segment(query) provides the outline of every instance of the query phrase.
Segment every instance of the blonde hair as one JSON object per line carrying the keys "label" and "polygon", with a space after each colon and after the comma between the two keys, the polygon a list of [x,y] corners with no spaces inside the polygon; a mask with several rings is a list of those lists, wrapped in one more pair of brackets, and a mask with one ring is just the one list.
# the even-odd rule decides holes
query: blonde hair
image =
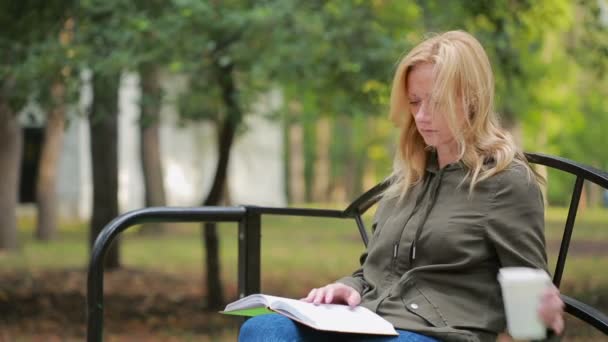
{"label": "blonde hair", "polygon": [[[411,187],[423,179],[427,161],[427,146],[418,131],[410,111],[407,95],[407,80],[409,74],[418,64],[429,63],[434,65],[433,72],[434,76],[432,93],[429,100],[430,112],[446,115],[446,121],[458,144],[460,161],[464,163],[468,171],[463,181],[470,179],[469,190],[471,194],[476,184],[504,170],[513,162],[524,165],[532,173],[522,152],[518,150],[510,134],[501,128],[494,110],[494,78],[488,57],[480,43],[471,35],[462,31],[450,31],[432,37],[422,42],[401,59],[394,76],[390,99],[390,119],[400,128],[400,133],[390,185],[384,194],[390,197],[397,196],[403,198]],[[465,114],[465,119],[462,127],[457,127],[456,113],[461,111]],[[492,159],[492,163],[485,162]]]}

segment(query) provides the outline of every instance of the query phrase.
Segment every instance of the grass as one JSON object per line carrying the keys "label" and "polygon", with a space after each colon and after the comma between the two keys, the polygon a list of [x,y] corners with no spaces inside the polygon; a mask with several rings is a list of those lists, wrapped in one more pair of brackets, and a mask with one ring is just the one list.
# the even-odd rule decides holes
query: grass
{"label": "grass", "polygon": [[[309,270],[317,270],[321,273],[333,273],[352,269],[358,265],[358,257],[363,248],[355,223],[351,220],[271,216],[264,216],[262,224],[262,268],[272,274],[302,268]],[[200,226],[195,224],[174,224],[170,233],[159,237],[137,234],[137,226],[123,234],[121,251],[123,264],[136,268],[149,268],[170,272],[199,271],[204,257],[201,241]],[[25,218],[20,221],[21,250],[17,253],[0,255],[0,268],[4,270],[35,270],[61,268],[85,267],[88,261],[87,227],[84,223],[63,223],[56,239],[50,242],[41,242],[33,239],[33,219]],[[608,242],[608,210],[596,209],[579,213],[573,236],[574,244],[578,241]],[[235,224],[220,224],[221,258],[228,269],[237,262],[237,228]],[[560,240],[567,213],[565,208],[548,208],[546,223],[546,237],[548,241]],[[585,258],[570,258],[567,260],[581,267],[581,262],[588,261],[596,267],[603,259]],[[573,270],[575,277],[581,270],[576,266]],[[370,222],[370,216],[366,216],[365,221]]]}
{"label": "grass", "polygon": [[[263,277],[277,278],[286,276],[294,270],[315,274],[323,279],[329,279],[340,274],[345,274],[358,266],[358,256],[364,250],[353,220],[268,216],[263,218],[262,243],[262,261]],[[125,233],[122,239],[122,261],[127,267],[159,270],[172,273],[200,271],[204,258],[199,225],[189,224],[175,224],[170,234],[157,237],[137,234],[135,227]],[[63,224],[56,240],[46,243],[32,239],[33,220],[29,218],[21,220],[20,240],[23,246],[19,253],[0,255],[0,268],[4,270],[35,270],[85,267],[88,261],[87,228],[85,224],[73,223]],[[608,210],[587,210],[579,214],[573,237],[574,244],[579,241],[608,242]],[[608,261],[605,256],[596,257],[592,255],[585,257],[570,256],[566,267],[565,280],[589,279],[608,282],[608,273],[592,271],[600,269],[607,269]],[[219,228],[224,277],[229,281],[236,281],[237,247],[237,228],[235,224],[221,224]],[[567,212],[565,208],[550,208],[547,212],[546,236],[548,241],[560,239]],[[550,250],[550,264],[554,264],[556,257],[555,250]]]}
{"label": "grass", "polygon": [[[579,210],[576,218],[573,237],[576,239],[586,239],[608,241],[608,209],[599,208]],[[546,235],[548,239],[555,238],[560,238],[566,221],[568,210],[567,208],[549,207],[546,212]]]}
{"label": "grass", "polygon": [[[358,266],[358,257],[364,248],[353,220],[266,216],[262,223],[262,292],[271,291],[275,294],[295,297],[303,295],[309,288],[325,284],[351,272]],[[579,214],[573,238],[574,244],[583,243],[582,247],[573,248],[567,263],[563,283],[565,292],[608,311],[608,300],[604,297],[608,286],[608,260],[608,210],[586,210]],[[158,237],[137,234],[137,228],[130,229],[122,236],[121,261],[127,268],[159,271],[172,274],[188,274],[201,276],[204,254],[201,245],[200,225],[190,224],[175,224],[169,233]],[[88,262],[88,233],[86,224],[75,222],[64,223],[55,240],[47,243],[32,240],[34,222],[31,218],[22,218],[20,232],[21,250],[14,254],[0,254],[0,271],[5,272],[33,272],[47,270],[73,268],[85,269]],[[220,224],[219,231],[221,244],[222,276],[227,285],[229,297],[236,297],[237,265],[237,228],[235,224]],[[548,241],[560,240],[567,210],[562,208],[548,208],[546,220],[546,236]],[[600,249],[595,253],[586,253],[584,244],[600,244]],[[555,264],[556,250],[549,250],[550,265]],[[369,222],[372,217],[366,216],[365,221]],[[573,252],[581,248],[581,253]]]}

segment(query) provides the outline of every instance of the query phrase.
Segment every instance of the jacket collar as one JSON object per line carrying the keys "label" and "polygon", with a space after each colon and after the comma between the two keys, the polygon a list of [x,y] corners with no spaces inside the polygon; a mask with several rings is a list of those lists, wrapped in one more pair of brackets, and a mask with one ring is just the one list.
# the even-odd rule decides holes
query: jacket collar
{"label": "jacket collar", "polygon": [[[435,148],[431,148],[427,153],[427,162],[426,171],[436,174],[441,170],[439,167],[438,156]],[[443,168],[444,171],[456,170],[463,169],[465,166],[461,159],[459,161],[445,165]]]}

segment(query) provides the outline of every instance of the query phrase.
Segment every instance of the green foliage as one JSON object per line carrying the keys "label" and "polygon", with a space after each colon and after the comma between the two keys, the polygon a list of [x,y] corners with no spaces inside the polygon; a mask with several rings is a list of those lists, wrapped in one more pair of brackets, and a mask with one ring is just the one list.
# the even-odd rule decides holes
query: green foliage
{"label": "green foliage", "polygon": [[269,67],[276,56],[276,52],[285,42],[265,38],[268,32],[272,33],[275,26],[281,26],[291,11],[291,1],[266,1],[251,3],[243,1],[228,1],[220,4],[196,1],[175,0],[171,4],[172,10],[165,15],[163,20],[174,28],[169,66],[170,70],[188,75],[189,86],[178,101],[181,113],[186,120],[217,120],[227,114],[219,80],[228,68],[234,68],[236,85],[233,95],[244,112],[249,112],[251,103],[257,99],[263,91],[270,89],[274,84],[271,80],[273,69]]}
{"label": "green foliage", "polygon": [[[551,0],[452,1],[428,0],[423,1],[281,0],[248,1],[240,0],[214,1],[184,0],[84,0],[77,2],[3,2],[0,20],[5,28],[0,35],[0,47],[3,51],[0,73],[4,91],[11,87],[10,100],[17,109],[33,94],[43,103],[48,103],[50,84],[59,78],[77,93],[79,69],[88,68],[95,73],[117,73],[127,70],[145,71],[157,68],[170,75],[185,77],[187,85],[176,99],[184,125],[191,120],[208,120],[217,122],[228,115],[220,80],[227,70],[232,70],[235,89],[231,96],[243,113],[251,112],[253,103],[269,89],[282,89],[285,104],[299,103],[302,112],[296,113],[287,107],[281,111],[287,121],[299,120],[305,124],[305,143],[315,145],[313,119],[321,116],[350,117],[353,132],[341,132],[338,126],[331,148],[334,158],[334,176],[339,177],[348,153],[356,156],[355,166],[369,162],[378,165],[378,179],[384,177],[391,164],[394,133],[385,119],[393,70],[400,56],[429,33],[463,28],[478,37],[488,52],[496,75],[497,108],[507,125],[521,127],[524,149],[565,156],[604,169],[608,168],[608,150],[596,147],[605,140],[600,129],[607,125],[608,25],[599,1]],[[550,197],[552,201],[565,202],[567,182],[558,176],[551,181]],[[63,45],[58,37],[68,18],[74,18],[74,40]],[[314,146],[306,146],[306,178],[313,178]],[[143,99],[158,104],[161,99]]]}
{"label": "green foliage", "polygon": [[[284,49],[286,54],[280,67],[282,80],[293,84],[297,95],[310,91],[313,95],[316,109],[323,115],[364,113],[373,115],[378,114],[385,103],[382,99],[381,91],[386,90],[382,85],[390,82],[392,71],[397,58],[406,47],[410,45],[404,37],[409,28],[407,23],[414,19],[417,12],[412,10],[412,4],[392,2],[367,2],[333,1],[321,3],[311,2],[308,7],[302,6],[302,12],[293,18],[293,29],[299,37],[298,42]],[[398,26],[389,26],[383,20],[394,23],[399,16],[403,23]]]}
{"label": "green foliage", "polygon": [[70,19],[75,9],[75,0],[41,2],[25,0],[26,1],[3,1],[0,8],[0,24],[3,28],[0,33],[0,50],[2,54],[0,58],[0,97],[6,99],[13,113],[19,111],[29,99],[33,98],[43,105],[50,104],[52,97],[50,93],[53,82],[63,82],[68,88],[68,95],[74,98],[76,91],[74,84],[74,50],[71,44]]}
{"label": "green foliage", "polygon": [[82,68],[89,68],[94,75],[109,75],[118,74],[126,69],[132,69],[136,66],[134,58],[135,53],[135,43],[137,36],[133,30],[128,29],[132,20],[131,15],[135,9],[134,4],[127,0],[86,0],[80,2],[78,14],[78,27],[76,39],[80,52],[80,59]]}

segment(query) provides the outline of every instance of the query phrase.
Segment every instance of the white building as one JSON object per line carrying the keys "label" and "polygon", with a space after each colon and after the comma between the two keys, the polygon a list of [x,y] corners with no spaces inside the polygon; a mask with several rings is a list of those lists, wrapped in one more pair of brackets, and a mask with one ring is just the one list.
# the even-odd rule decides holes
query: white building
{"label": "white building", "polygon": [[[280,124],[264,118],[264,113],[278,108],[282,101],[280,92],[274,91],[262,97],[259,104],[254,107],[254,112],[246,116],[247,132],[235,138],[228,171],[229,196],[234,204],[249,204],[282,206],[286,205],[283,158],[283,138]],[[189,123],[185,128],[177,125],[177,111],[166,104],[161,110],[160,142],[166,195],[169,206],[198,206],[209,191],[217,162],[216,132],[209,123]],[[58,192],[60,200],[60,215],[65,218],[89,219],[91,213],[92,195],[92,182],[88,123],[86,117],[72,112],[70,122],[65,133],[63,149],[58,172]],[[122,77],[119,96],[119,201],[121,213],[143,207],[144,203],[143,182],[139,154],[138,104],[140,94],[137,74],[126,74]],[[171,85],[164,88],[168,97],[175,96],[184,83],[175,78],[163,83]],[[79,107],[84,109],[91,101],[91,86],[85,86]]]}

